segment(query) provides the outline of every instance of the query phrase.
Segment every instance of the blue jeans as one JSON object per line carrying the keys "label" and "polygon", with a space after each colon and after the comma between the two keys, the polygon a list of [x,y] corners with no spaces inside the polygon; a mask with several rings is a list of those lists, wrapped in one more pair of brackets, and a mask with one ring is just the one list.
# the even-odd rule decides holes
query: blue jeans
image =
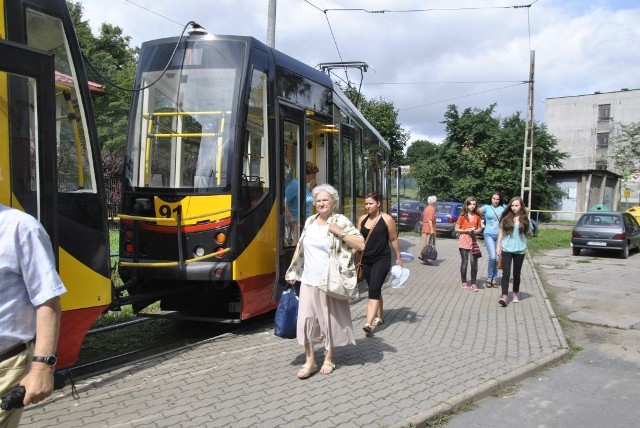
{"label": "blue jeans", "polygon": [[484,234],[484,241],[488,254],[488,270],[487,277],[488,281],[495,281],[498,275],[498,271],[496,263],[497,258],[496,255],[496,245],[498,237],[498,234]]}

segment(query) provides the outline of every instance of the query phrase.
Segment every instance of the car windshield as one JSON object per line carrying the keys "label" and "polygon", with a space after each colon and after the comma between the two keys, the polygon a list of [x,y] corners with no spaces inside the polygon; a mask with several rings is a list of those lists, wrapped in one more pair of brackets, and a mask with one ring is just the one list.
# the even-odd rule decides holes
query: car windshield
{"label": "car windshield", "polygon": [[402,210],[403,209],[410,209],[414,207],[416,203],[414,202],[410,202],[406,201],[408,202],[402,202],[400,206]]}
{"label": "car windshield", "polygon": [[608,215],[598,214],[596,215],[587,215],[583,216],[579,223],[580,226],[601,227],[620,227],[620,217],[615,215]]}

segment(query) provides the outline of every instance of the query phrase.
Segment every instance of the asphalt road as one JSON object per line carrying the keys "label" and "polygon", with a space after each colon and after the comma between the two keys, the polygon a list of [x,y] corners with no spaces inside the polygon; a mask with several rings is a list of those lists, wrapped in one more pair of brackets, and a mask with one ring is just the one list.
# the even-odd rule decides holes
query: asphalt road
{"label": "asphalt road", "polygon": [[586,251],[580,256],[572,256],[569,248],[544,253],[534,257],[534,263],[550,297],[556,304],[556,311],[566,316],[567,322],[562,325],[566,338],[582,349],[568,362],[546,370],[520,384],[475,404],[472,410],[458,413],[451,417],[447,427],[512,427],[524,428],[565,427],[596,428],[605,427],[640,427],[640,254],[632,252],[627,260],[620,259],[614,254]]}

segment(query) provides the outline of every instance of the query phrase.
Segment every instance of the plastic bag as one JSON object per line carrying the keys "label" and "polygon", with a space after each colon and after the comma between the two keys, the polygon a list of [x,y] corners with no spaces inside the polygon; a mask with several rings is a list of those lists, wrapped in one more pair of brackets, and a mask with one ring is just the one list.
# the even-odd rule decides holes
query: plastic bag
{"label": "plastic bag", "polygon": [[279,337],[286,338],[295,338],[296,336],[299,299],[296,287],[290,286],[283,291],[276,311],[275,318],[274,334]]}

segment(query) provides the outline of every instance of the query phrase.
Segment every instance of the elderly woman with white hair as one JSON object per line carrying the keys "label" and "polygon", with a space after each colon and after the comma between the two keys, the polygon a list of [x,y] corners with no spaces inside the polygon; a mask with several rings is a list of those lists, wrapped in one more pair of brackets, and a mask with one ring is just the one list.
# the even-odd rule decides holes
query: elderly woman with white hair
{"label": "elderly woman with white hair", "polygon": [[[339,195],[335,188],[328,184],[322,184],[315,187],[312,191],[316,214],[307,219],[290,266],[284,278],[291,284],[301,281],[297,326],[297,339],[299,344],[304,346],[306,357],[305,363],[297,374],[298,378],[305,379],[311,376],[318,370],[314,353],[314,344],[324,344],[326,352],[320,372],[327,375],[333,372],[336,366],[334,362],[334,348],[354,344],[355,340],[350,309],[349,300],[338,300],[324,293],[318,286],[327,283],[330,257],[350,257],[352,249],[360,251],[364,250],[364,238],[347,217],[336,212],[339,200]],[[333,248],[339,241],[339,248]]]}
{"label": "elderly woman with white hair", "polygon": [[[428,205],[423,212],[422,222],[423,220],[422,229],[422,233],[420,247],[420,252],[427,245],[433,245],[435,248],[436,240],[436,218],[435,205],[437,201],[437,197],[433,195],[427,198]],[[417,257],[425,263],[428,263],[428,260],[420,255]]]}

